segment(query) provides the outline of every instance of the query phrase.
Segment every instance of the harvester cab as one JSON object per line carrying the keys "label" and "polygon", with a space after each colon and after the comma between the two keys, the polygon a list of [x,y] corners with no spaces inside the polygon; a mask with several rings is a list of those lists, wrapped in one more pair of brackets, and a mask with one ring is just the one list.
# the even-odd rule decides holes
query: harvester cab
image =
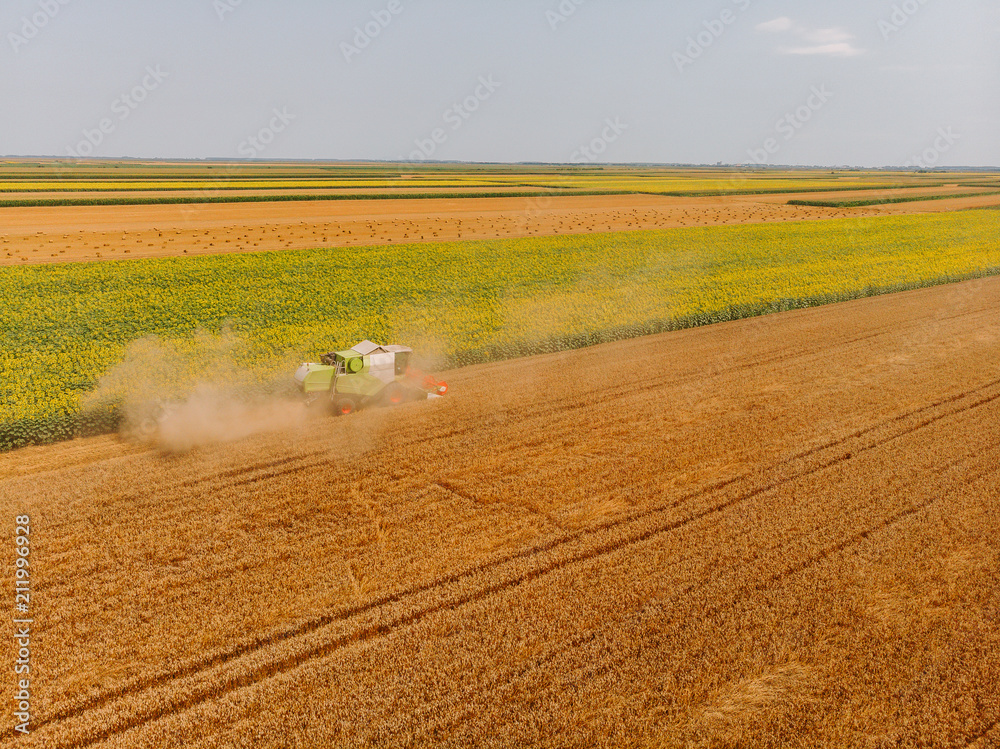
{"label": "harvester cab", "polygon": [[303,363],[295,373],[295,382],[310,402],[325,397],[331,401],[337,414],[345,415],[368,405],[394,405],[407,401],[443,396],[447,391],[447,384],[413,368],[410,364],[412,349],[398,345],[380,345],[366,340],[347,350],[330,352],[320,357],[320,363]]}

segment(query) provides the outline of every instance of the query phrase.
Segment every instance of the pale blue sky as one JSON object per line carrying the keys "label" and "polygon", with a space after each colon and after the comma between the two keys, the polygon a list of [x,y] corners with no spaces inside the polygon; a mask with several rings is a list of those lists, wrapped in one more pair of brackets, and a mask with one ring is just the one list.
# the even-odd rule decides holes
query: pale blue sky
{"label": "pale blue sky", "polygon": [[[0,95],[5,111],[0,124],[0,154],[162,157],[396,159],[416,155],[449,160],[734,163],[762,160],[776,164],[881,166],[911,163],[915,156],[929,165],[1000,166],[1000,4],[994,0],[719,0],[696,2],[637,0],[209,0],[5,0],[0,11]],[[367,24],[373,38],[357,37]]]}

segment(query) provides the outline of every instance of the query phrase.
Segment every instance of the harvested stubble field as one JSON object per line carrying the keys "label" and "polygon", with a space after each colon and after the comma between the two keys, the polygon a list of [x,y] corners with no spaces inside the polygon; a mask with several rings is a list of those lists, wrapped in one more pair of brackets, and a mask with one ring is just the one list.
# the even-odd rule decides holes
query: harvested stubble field
{"label": "harvested stubble field", "polygon": [[[448,372],[452,390],[444,401],[366,412],[339,420],[315,416],[293,429],[174,455],[102,438],[0,455],[0,504],[8,516],[31,513],[36,602],[34,731],[26,741],[4,734],[2,745],[69,747],[468,746],[803,747],[989,747],[1000,743],[1000,551],[1000,279],[985,279]],[[13,661],[9,637],[2,658]]]}
{"label": "harvested stubble field", "polygon": [[206,204],[155,206],[120,206],[0,208],[4,228],[0,234],[0,265],[177,256],[394,243],[435,242],[471,239],[540,236],[661,228],[876,215],[872,209],[836,209],[754,202],[749,196],[718,198],[674,198],[661,196],[621,195],[613,196],[518,198],[483,198],[280,203]]}

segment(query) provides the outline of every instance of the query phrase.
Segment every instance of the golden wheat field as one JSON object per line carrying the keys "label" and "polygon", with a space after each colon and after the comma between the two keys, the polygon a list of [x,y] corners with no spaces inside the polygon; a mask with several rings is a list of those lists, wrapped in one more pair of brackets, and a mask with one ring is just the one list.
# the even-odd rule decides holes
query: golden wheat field
{"label": "golden wheat field", "polygon": [[[244,440],[222,443],[212,440],[211,409],[200,403],[189,427],[150,445],[103,437],[0,454],[0,505],[8,518],[30,515],[32,539],[32,733],[24,738],[5,728],[0,745],[49,747],[600,746],[615,747],[991,747],[1000,744],[1000,475],[1000,280],[984,279],[446,372],[452,391],[442,400],[333,418],[289,406],[263,412],[220,410],[221,419],[246,425]],[[4,663],[17,658],[12,638],[3,639]],[[4,583],[13,590],[14,568],[4,565]]]}

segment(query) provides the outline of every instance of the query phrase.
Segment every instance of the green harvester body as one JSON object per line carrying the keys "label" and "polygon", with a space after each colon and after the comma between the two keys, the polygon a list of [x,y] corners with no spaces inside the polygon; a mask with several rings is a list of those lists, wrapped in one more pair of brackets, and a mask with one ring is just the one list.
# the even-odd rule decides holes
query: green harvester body
{"label": "green harvester body", "polygon": [[321,357],[321,363],[303,363],[295,373],[295,381],[309,400],[326,397],[333,401],[337,410],[345,414],[369,404],[379,402],[390,404],[442,395],[446,392],[448,385],[410,367],[411,348],[398,345],[379,345],[366,340],[349,349],[327,353]]}

